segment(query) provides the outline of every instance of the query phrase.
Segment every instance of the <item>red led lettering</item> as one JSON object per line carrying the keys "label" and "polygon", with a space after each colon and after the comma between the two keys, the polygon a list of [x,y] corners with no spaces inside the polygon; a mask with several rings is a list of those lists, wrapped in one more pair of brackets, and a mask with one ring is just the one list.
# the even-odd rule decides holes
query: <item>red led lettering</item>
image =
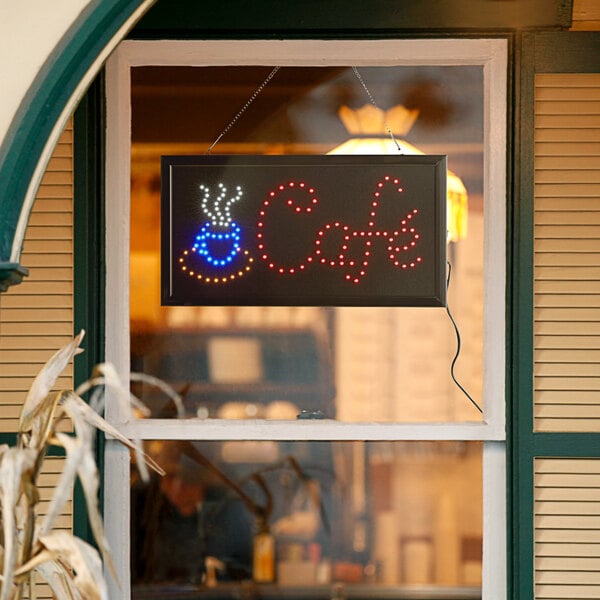
{"label": "red led lettering", "polygon": [[[393,193],[403,193],[403,188],[399,187],[400,179],[385,175],[376,185],[365,229],[354,229],[338,220],[324,224],[316,230],[312,249],[308,249],[305,256],[298,257],[294,264],[279,264],[267,249],[269,232],[265,230],[265,221],[271,202],[276,203],[278,198],[288,190],[296,189],[295,197],[284,198],[284,204],[299,218],[306,213],[310,214],[319,202],[315,189],[302,182],[290,181],[285,184],[280,184],[268,193],[268,199],[263,201],[256,226],[262,231],[256,234],[261,252],[261,259],[267,262],[268,266],[282,276],[295,274],[306,269],[307,265],[316,262],[334,269],[342,269],[345,280],[357,284],[367,275],[373,245],[371,239],[379,238],[386,246],[388,258],[392,266],[404,269],[413,268],[422,262],[422,256],[411,258],[403,256],[416,247],[420,236],[415,227],[407,227],[408,222],[419,212],[414,208],[399,221],[400,228],[391,232],[377,228],[377,215],[383,192],[388,186],[393,186]],[[297,200],[298,192],[307,193],[309,206]],[[334,248],[326,247],[324,252],[322,242],[327,239],[330,247],[334,241]],[[336,238],[342,232],[346,232],[339,242],[335,242]]]}

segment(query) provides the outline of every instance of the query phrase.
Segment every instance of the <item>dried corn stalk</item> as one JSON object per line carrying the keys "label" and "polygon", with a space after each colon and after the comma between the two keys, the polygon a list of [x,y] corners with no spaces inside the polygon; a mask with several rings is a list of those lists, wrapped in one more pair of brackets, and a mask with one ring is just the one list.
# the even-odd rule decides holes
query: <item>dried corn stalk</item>
{"label": "dried corn stalk", "polygon": [[[96,429],[106,432],[136,452],[143,477],[147,475],[146,464],[161,474],[161,468],[141,451],[140,445],[124,437],[97,413],[103,405],[102,395],[105,386],[116,390],[115,396],[131,414],[132,402],[139,411],[141,405],[120,382],[115,370],[109,365],[99,365],[91,379],[76,390],[50,394],[58,377],[75,355],[82,351],[80,345],[84,335],[83,330],[74,340],[52,356],[36,377],[25,400],[20,418],[16,447],[0,446],[0,504],[1,512],[0,565],[1,569],[0,600],[17,600],[22,599],[28,586],[31,599],[36,598],[34,573],[49,585],[58,600],[107,600],[107,590],[103,575],[102,561],[112,568],[108,545],[105,538],[98,503],[99,473],[94,459],[93,444]],[[80,481],[84,492],[88,516],[98,549],[66,532],[53,530],[57,518],[70,498],[76,478]],[[50,446],[61,446],[67,455],[46,515],[42,518],[38,512],[39,495],[37,481]],[[74,424],[74,435],[58,432],[58,423],[68,417]],[[182,400],[171,390],[166,390],[178,406]],[[81,394],[91,391],[89,405],[82,399]]]}

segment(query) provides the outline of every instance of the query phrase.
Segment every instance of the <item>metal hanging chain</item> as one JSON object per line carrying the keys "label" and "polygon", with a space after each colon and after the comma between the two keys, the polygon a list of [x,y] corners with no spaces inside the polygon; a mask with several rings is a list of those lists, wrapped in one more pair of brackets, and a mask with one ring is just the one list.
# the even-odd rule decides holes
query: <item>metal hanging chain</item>
{"label": "metal hanging chain", "polygon": [[[359,72],[357,67],[353,66],[352,68],[355,75],[361,84],[365,91],[368,97],[375,108],[379,109],[379,108],[374,99],[364,80]],[[395,144],[399,152],[403,152],[398,142],[394,136],[392,131],[386,121],[384,121],[384,126],[386,130]]]}
{"label": "metal hanging chain", "polygon": [[282,67],[276,66],[254,92],[230,122],[222,131],[215,140],[208,148],[204,154],[209,154],[214,147],[220,140],[231,128],[235,124],[238,119],[247,109],[278,71]]}

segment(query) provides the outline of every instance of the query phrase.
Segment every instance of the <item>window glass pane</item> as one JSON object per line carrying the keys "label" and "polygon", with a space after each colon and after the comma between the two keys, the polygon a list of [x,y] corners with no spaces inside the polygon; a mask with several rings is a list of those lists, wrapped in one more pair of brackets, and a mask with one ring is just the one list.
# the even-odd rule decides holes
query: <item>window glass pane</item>
{"label": "window glass pane", "polygon": [[134,598],[179,598],[186,592],[185,598],[239,598],[243,590],[249,593],[253,585],[260,586],[257,597],[330,598],[331,588],[339,583],[352,597],[391,598],[391,589],[412,586],[415,591],[452,588],[452,598],[476,598],[481,584],[482,495],[481,442],[198,442],[148,441],[147,450],[168,472],[163,478],[155,477],[147,484],[134,477],[131,490],[132,512],[132,577]]}
{"label": "window glass pane", "polygon": [[[458,345],[453,327],[443,308],[160,307],[160,182],[159,157],[164,154],[202,154],[245,104],[271,69],[267,67],[208,68],[140,67],[132,69],[131,293],[130,298],[132,368],[162,377],[185,396],[186,416],[287,419],[302,414],[351,421],[383,421],[453,422],[480,420],[480,414],[452,381],[449,369]],[[212,153],[257,154],[395,153],[398,149],[385,129],[390,128],[405,151],[448,155],[449,217],[452,224],[448,252],[452,273],[448,299],[462,336],[462,351],[455,370],[460,383],[482,405],[483,287],[483,68],[463,65],[459,67],[364,67],[360,72],[382,112],[376,111],[350,68],[282,68],[214,148]],[[147,391],[138,389],[156,416],[171,417],[174,411]]]}

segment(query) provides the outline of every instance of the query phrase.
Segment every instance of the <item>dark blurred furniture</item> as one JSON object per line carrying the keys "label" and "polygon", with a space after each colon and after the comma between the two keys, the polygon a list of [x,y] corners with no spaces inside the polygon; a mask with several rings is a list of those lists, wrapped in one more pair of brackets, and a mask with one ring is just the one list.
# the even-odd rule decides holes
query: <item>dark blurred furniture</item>
{"label": "dark blurred furniture", "polygon": [[[229,401],[254,403],[260,406],[275,401],[290,401],[300,410],[321,412],[327,418],[335,418],[334,399],[335,393],[332,362],[328,340],[309,329],[275,329],[221,330],[211,329],[204,332],[175,330],[131,335],[131,370],[157,376],[171,385],[183,396],[187,416],[196,416],[199,407],[206,409],[209,417],[215,417],[220,406]],[[223,383],[211,380],[209,345],[216,338],[247,339],[257,340],[262,364],[262,376],[260,381],[245,383]],[[140,383],[134,390],[150,409],[154,418],[175,417],[174,407],[161,392]],[[234,359],[231,365],[232,371],[236,368]]]}

